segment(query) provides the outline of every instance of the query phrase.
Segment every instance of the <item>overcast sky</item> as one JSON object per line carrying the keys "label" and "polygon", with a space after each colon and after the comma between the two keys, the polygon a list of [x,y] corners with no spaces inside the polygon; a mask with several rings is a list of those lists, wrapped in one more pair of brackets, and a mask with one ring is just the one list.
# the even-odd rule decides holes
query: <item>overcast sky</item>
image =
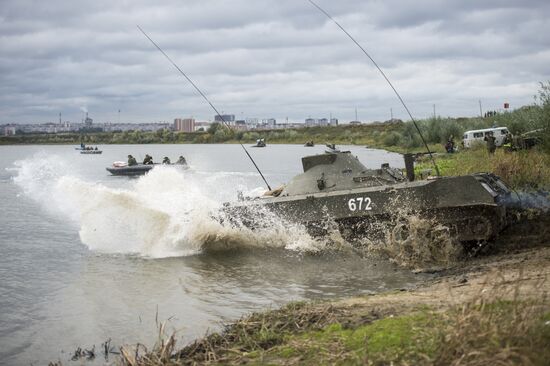
{"label": "overcast sky", "polygon": [[[301,122],[309,116],[316,118],[333,116],[343,121],[355,120],[355,107],[362,121],[388,120],[392,109],[395,118],[408,119],[393,92],[372,64],[338,27],[305,0],[176,0],[156,1],[0,0],[0,124],[57,121],[60,111],[64,120],[80,122],[86,109],[95,122],[143,122],[172,121],[177,117],[194,117],[199,120],[212,120],[214,113],[189,84],[137,29],[138,23],[207,95],[219,110],[237,117],[273,118]],[[437,114],[444,116],[472,116],[479,113],[479,99],[485,109],[500,109],[506,100],[513,108],[532,103],[540,81],[550,80],[550,0],[416,0],[363,1],[359,0],[315,0],[358,40],[379,64],[399,91],[415,117],[424,118],[432,114],[435,103]]]}

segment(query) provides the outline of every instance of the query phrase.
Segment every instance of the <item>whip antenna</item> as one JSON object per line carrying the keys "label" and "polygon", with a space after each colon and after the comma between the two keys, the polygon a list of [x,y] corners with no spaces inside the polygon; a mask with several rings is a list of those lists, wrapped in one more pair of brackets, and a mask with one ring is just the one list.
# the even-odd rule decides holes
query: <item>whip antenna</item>
{"label": "whip antenna", "polygon": [[[215,107],[201,90],[197,86],[175,63],[147,34],[138,24],[137,27],[152,44],[157,48],[174,67],[178,70],[180,74],[184,76],[187,80],[203,98],[210,106],[228,129],[231,129],[229,125]],[[255,162],[251,156],[242,143],[239,143],[251,161],[265,183],[268,189],[271,190],[271,188],[264,176]]]}
{"label": "whip antenna", "polygon": [[369,54],[350,34],[329,14],[322,8],[312,0],[308,0],[311,4],[331,20],[352,40],[371,61],[381,74],[390,86],[405,109],[412,121],[421,138],[422,141],[431,159],[436,171],[436,173],[439,177],[440,173],[438,167],[432,154],[415,120],[407,106],[402,98],[381,68]]}

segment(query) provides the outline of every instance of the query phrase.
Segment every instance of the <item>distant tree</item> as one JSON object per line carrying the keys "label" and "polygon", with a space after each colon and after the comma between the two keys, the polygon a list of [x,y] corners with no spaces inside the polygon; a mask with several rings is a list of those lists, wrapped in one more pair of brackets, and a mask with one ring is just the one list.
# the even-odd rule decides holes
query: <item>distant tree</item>
{"label": "distant tree", "polygon": [[138,130],[136,130],[132,132],[129,137],[129,143],[136,143],[138,144],[143,142],[143,135],[142,131]]}
{"label": "distant tree", "polygon": [[215,131],[214,136],[214,141],[217,142],[222,142],[227,140],[228,138],[227,130],[223,128],[219,128]]}
{"label": "distant tree", "polygon": [[222,127],[219,122],[216,122],[211,124],[207,131],[210,135],[215,135],[218,130]]}

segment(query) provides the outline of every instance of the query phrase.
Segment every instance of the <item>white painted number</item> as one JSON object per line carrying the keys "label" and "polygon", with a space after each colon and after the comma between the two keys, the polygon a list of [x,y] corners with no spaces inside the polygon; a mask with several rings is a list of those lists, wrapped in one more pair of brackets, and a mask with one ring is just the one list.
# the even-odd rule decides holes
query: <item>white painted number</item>
{"label": "white painted number", "polygon": [[348,206],[350,211],[364,210],[367,211],[372,210],[371,203],[372,203],[370,197],[356,197],[358,198],[353,198],[348,201]]}

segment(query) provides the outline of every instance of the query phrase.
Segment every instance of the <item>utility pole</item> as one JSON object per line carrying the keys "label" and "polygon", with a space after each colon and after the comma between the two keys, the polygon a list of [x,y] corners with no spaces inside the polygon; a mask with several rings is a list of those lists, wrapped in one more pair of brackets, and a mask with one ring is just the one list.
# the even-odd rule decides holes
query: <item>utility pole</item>
{"label": "utility pole", "polygon": [[433,117],[435,121],[436,118],[436,106],[437,105],[433,104]]}
{"label": "utility pole", "polygon": [[393,121],[393,110],[394,109],[390,108],[390,115],[391,119],[389,120]]}
{"label": "utility pole", "polygon": [[480,116],[482,118],[483,118],[482,105],[481,100],[479,100]]}

